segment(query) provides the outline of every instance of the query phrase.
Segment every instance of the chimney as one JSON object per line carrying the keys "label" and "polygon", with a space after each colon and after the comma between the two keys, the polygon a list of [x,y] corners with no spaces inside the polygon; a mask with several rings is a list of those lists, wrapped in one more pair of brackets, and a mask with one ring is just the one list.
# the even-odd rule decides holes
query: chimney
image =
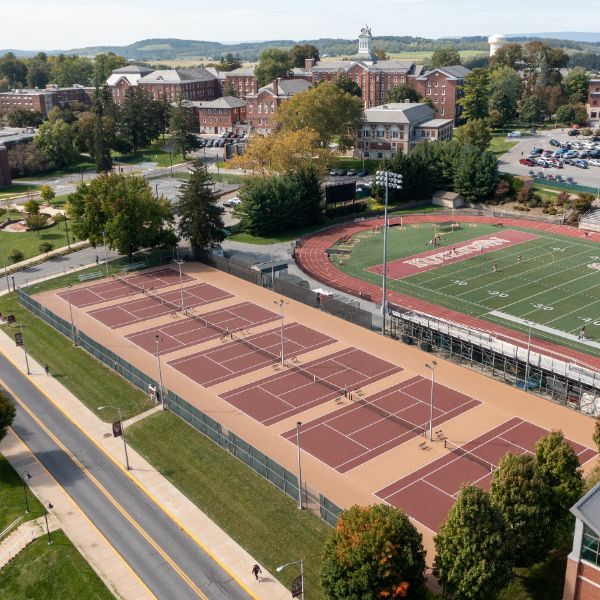
{"label": "chimney", "polygon": [[306,59],[305,60],[305,68],[304,66],[305,71],[311,72],[315,64],[315,59],[313,58],[308,58]]}
{"label": "chimney", "polygon": [[272,89],[275,96],[279,96],[279,84],[280,78],[276,78],[272,83]]}

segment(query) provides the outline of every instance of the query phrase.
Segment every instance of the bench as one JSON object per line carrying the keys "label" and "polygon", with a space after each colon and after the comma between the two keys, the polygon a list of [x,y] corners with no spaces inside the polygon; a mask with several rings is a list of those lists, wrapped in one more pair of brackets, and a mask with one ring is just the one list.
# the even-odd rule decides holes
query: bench
{"label": "bench", "polygon": [[100,278],[102,278],[104,275],[102,271],[95,271],[93,272],[81,275],[78,278],[79,281],[82,282],[88,281]]}
{"label": "bench", "polygon": [[146,267],[146,262],[144,261],[140,261],[142,262],[132,263],[125,266],[121,269],[124,272],[128,272],[140,269]]}

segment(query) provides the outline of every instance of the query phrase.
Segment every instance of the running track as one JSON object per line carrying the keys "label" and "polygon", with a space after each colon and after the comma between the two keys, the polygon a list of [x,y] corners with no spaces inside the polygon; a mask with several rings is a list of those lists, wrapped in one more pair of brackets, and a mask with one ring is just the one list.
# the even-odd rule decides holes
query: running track
{"label": "running track", "polygon": [[[383,218],[354,223],[348,223],[319,232],[302,240],[302,245],[295,250],[295,259],[299,267],[312,277],[343,292],[381,304],[382,299],[382,291],[380,286],[358,279],[339,270],[328,260],[326,250],[331,247],[341,238],[347,235],[353,235],[361,231],[383,226]],[[491,323],[479,318],[474,317],[390,290],[387,301],[409,310],[418,311],[499,335],[503,335],[527,345],[527,335],[512,329]],[[506,226],[524,227],[528,229],[557,234],[567,237],[600,241],[600,234],[590,233],[590,237],[586,238],[584,233],[576,228],[539,222],[487,217],[454,215],[454,221],[493,224],[501,222]],[[534,346],[543,351],[562,357],[568,357],[573,361],[600,370],[600,359],[578,351],[550,342],[534,339]],[[398,217],[389,219],[390,224],[409,224],[438,222],[441,215],[430,214]]]}

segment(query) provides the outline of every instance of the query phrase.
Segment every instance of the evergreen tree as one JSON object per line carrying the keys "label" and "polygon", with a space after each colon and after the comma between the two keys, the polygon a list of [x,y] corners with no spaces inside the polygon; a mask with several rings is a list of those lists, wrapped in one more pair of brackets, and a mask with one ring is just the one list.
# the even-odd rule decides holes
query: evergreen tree
{"label": "evergreen tree", "polygon": [[105,84],[102,89],[96,88],[93,102],[92,111],[94,115],[94,144],[92,156],[96,165],[96,171],[99,173],[111,171],[113,164],[111,150],[111,142],[108,129],[106,126],[110,113],[114,112],[112,96],[108,88]]}
{"label": "evergreen tree", "polygon": [[177,152],[181,153],[184,160],[186,159],[186,153],[199,148],[199,141],[195,133],[198,127],[197,125],[194,111],[187,106],[185,100],[179,99],[177,105],[171,108],[170,119],[170,133],[172,134],[173,144]]}
{"label": "evergreen tree", "polygon": [[490,91],[489,86],[490,81],[487,69],[477,68],[467,75],[464,80],[463,91],[464,95],[460,98],[458,102],[463,108],[462,116],[465,120],[474,119],[485,119],[488,115]]}
{"label": "evergreen tree", "polygon": [[121,133],[134,150],[145,147],[158,138],[161,132],[160,104],[153,100],[151,95],[140,86],[132,86],[126,90],[120,113],[120,125]]}
{"label": "evergreen tree", "polygon": [[483,151],[488,147],[492,137],[486,122],[482,119],[471,119],[465,124],[455,130],[454,137],[457,141],[475,146],[480,150]]}
{"label": "evergreen tree", "polygon": [[481,152],[474,146],[466,145],[462,147],[456,166],[454,181],[454,191],[461,194],[470,202],[480,202],[492,194],[498,181],[498,169],[496,156],[488,152]]}
{"label": "evergreen tree", "polygon": [[222,217],[223,209],[217,203],[218,198],[213,190],[213,182],[204,165],[199,161],[195,161],[190,179],[186,184],[177,204],[177,213],[179,217],[178,232],[181,238],[189,240],[193,253],[214,243],[221,242],[224,238],[224,225]]}
{"label": "evergreen tree", "polygon": [[539,122],[542,117],[541,107],[540,102],[538,97],[534,95],[530,95],[519,102],[518,111],[519,116],[522,122],[527,123],[530,128],[535,123]]}

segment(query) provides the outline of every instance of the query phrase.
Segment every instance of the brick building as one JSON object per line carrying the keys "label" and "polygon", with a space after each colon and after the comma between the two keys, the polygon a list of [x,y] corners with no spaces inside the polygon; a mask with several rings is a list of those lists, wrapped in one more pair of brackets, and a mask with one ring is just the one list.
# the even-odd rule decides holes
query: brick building
{"label": "brick building", "polygon": [[278,79],[269,84],[260,88],[256,94],[247,96],[247,118],[250,122],[255,132],[262,133],[270,133],[274,127],[276,123],[275,119],[278,107],[295,94],[305,91],[310,88],[311,83],[303,79]]}
{"label": "brick building", "polygon": [[246,125],[247,103],[244,99],[231,96],[225,96],[212,101],[202,102],[198,101],[189,103],[196,111],[198,115],[200,132],[203,133],[224,133],[228,132],[237,133],[245,133],[249,127]]}
{"label": "brick building", "polygon": [[464,79],[470,72],[470,70],[460,65],[444,67],[437,68],[426,72],[415,79],[414,84],[415,89],[421,96],[431,98],[438,117],[449,118],[458,124],[462,111],[462,107],[458,104],[458,100],[463,96],[462,87],[464,83]]}
{"label": "brick building", "polygon": [[600,79],[594,78],[589,81],[587,107],[590,127],[599,128],[600,126]]}
{"label": "brick building", "polygon": [[122,104],[124,100],[126,90],[133,86],[136,86],[141,78],[152,73],[153,69],[136,65],[129,65],[127,66],[113,70],[106,83],[111,91],[114,102],[118,105]]}
{"label": "brick building", "polygon": [[365,117],[363,122],[357,130],[354,154],[354,158],[370,158],[375,159],[392,158],[397,152],[408,153],[419,143],[441,141],[451,139],[453,132],[453,119],[435,119],[436,111],[426,104],[420,103],[390,103],[365,110]]}
{"label": "brick building", "polygon": [[596,484],[571,510],[576,518],[572,551],[568,556],[563,600],[600,600],[600,484]]}
{"label": "brick building", "polygon": [[39,111],[46,117],[51,109],[57,106],[61,108],[68,108],[76,104],[90,105],[93,93],[93,88],[87,88],[83,86],[74,86],[65,88],[61,88],[55,85],[50,84],[44,89],[15,89],[11,91],[0,93],[0,116],[5,116],[17,110]]}
{"label": "brick building", "polygon": [[193,101],[209,101],[221,96],[221,84],[219,78],[205,69],[199,68],[197,69],[176,69],[152,71],[138,80],[137,85],[150,93],[155,100],[165,98],[173,103],[181,98]]}
{"label": "brick building", "polygon": [[255,67],[243,67],[224,73],[225,79],[224,87],[231,86],[235,95],[239,98],[246,98],[250,95],[256,94],[257,90],[257,85],[256,78],[254,73]]}

